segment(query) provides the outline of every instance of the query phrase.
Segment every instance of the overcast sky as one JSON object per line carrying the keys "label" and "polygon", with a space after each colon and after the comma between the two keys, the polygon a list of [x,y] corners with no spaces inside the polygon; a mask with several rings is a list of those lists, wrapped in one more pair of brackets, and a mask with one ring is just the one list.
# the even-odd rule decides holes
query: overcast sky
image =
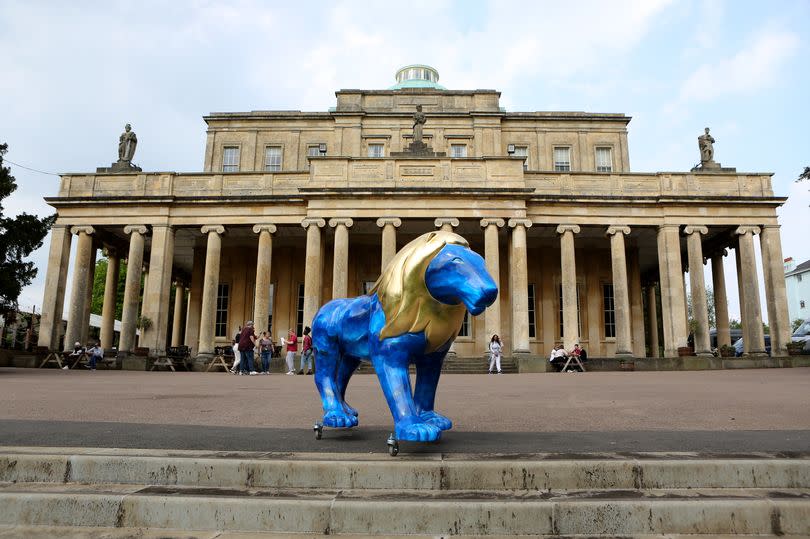
{"label": "overcast sky", "polygon": [[[810,49],[807,44],[810,3],[806,0],[765,1],[507,1],[310,2],[52,2],[0,1],[0,141],[9,143],[8,161],[50,173],[92,171],[117,159],[117,140],[124,124],[130,121],[140,140],[135,161],[145,170],[202,171],[205,137],[204,113],[278,108],[322,112],[334,105],[336,88],[387,89],[398,66],[422,62],[438,68],[443,86],[453,89],[493,88],[502,91],[502,105],[511,111],[565,111],[620,112],[634,117],[629,126],[631,169],[635,172],[686,171],[699,161],[696,137],[709,125],[716,140],[714,159],[739,171],[774,172],[774,193],[791,199],[779,210],[784,254],[800,261],[810,259],[810,185],[793,183],[800,171],[810,163]],[[7,216],[24,211],[45,215],[53,211],[41,198],[56,195],[59,178],[8,164],[20,187],[4,204]],[[20,297],[21,307],[41,306],[49,240],[32,257],[41,273]],[[732,256],[726,267],[731,317],[740,318]]]}

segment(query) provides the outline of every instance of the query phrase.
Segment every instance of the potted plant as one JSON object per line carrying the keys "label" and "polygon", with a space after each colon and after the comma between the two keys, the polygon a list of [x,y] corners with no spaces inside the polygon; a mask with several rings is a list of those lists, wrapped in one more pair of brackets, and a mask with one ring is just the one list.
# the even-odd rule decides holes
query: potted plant
{"label": "potted plant", "polygon": [[805,342],[801,341],[792,341],[786,344],[786,346],[789,356],[801,355],[804,349]]}
{"label": "potted plant", "polygon": [[727,344],[723,344],[719,349],[719,353],[720,357],[735,357],[736,352],[734,347]]}

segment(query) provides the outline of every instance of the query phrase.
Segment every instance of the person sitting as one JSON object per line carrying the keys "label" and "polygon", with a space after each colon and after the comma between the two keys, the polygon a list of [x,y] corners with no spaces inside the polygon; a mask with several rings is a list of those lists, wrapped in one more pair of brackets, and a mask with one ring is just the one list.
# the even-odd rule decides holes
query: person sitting
{"label": "person sitting", "polygon": [[85,349],[81,344],[80,342],[74,342],[74,347],[69,356],[74,358],[79,356],[85,353]]}
{"label": "person sitting", "polygon": [[97,361],[103,360],[104,355],[104,351],[99,342],[96,342],[91,348],[87,350],[87,353],[89,361],[89,365],[84,366],[92,371],[96,371],[96,367]]}
{"label": "person sitting", "polygon": [[550,354],[549,361],[553,366],[557,372],[560,372],[566,361],[567,354],[562,345],[556,344]]}

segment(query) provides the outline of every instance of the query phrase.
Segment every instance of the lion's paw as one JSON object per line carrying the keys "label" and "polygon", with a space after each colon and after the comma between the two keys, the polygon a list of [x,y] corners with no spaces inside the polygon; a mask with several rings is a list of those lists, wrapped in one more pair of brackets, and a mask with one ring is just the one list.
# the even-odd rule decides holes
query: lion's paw
{"label": "lion's paw", "polygon": [[425,411],[420,414],[421,419],[427,423],[432,425],[438,428],[443,431],[452,429],[452,421],[448,418],[434,411]]}
{"label": "lion's paw", "polygon": [[441,435],[441,430],[437,427],[429,423],[423,422],[414,422],[410,423],[403,421],[396,425],[395,432],[397,439],[401,441],[413,441],[426,442],[435,441],[439,439]]}
{"label": "lion's paw", "polygon": [[358,413],[356,409],[355,409],[349,405],[344,401],[342,404],[343,409],[346,414],[351,415],[357,417]]}
{"label": "lion's paw", "polygon": [[323,419],[323,425],[327,427],[338,428],[350,428],[358,425],[358,419],[355,415],[348,414],[343,411],[333,411],[325,412]]}

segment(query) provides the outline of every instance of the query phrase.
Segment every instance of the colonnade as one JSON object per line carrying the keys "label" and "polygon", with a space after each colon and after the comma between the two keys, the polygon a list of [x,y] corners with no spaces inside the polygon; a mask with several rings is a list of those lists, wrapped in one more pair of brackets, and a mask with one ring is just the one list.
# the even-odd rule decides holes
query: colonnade
{"label": "colonnade", "polygon": [[[204,361],[214,353],[217,293],[224,225],[205,225],[199,229],[205,239],[205,265],[195,263],[187,305],[185,299],[186,285],[177,281],[173,320],[169,320],[175,229],[167,225],[128,225],[123,232],[130,238],[119,350],[126,353],[134,350],[146,234],[151,233],[149,276],[144,286],[142,316],[152,319],[152,326],[142,331],[140,345],[149,347],[151,355],[164,355],[170,326],[172,346],[178,346],[185,318],[185,341],[196,345],[197,361]],[[680,243],[682,234],[686,236],[690,284],[696,327],[694,334],[696,354],[710,354],[709,329],[703,268],[703,238],[708,232],[707,226],[666,224],[656,227],[664,356],[673,358],[687,341],[688,325]],[[735,230],[745,348],[748,354],[765,353],[753,236],[760,235],[766,295],[774,355],[783,355],[790,336],[778,225],[740,226]],[[70,347],[74,341],[86,342],[95,255],[92,226],[53,226],[39,343],[53,350],[58,342],[71,241],[75,234],[77,242],[65,345]],[[509,230],[508,246],[512,355],[530,354],[527,229],[533,226],[531,219],[490,217],[479,220],[483,235],[486,266],[500,288],[500,228]],[[306,257],[303,311],[304,324],[308,326],[326,298],[321,297],[323,270],[322,233],[327,225],[334,230],[332,298],[348,296],[348,255],[353,218],[304,218],[300,224],[306,231]],[[642,298],[630,285],[631,278],[638,280],[637,261],[629,266],[637,272],[629,278],[625,237],[631,235],[631,227],[619,224],[603,228],[610,247],[617,357],[632,357],[634,341],[644,337],[631,323],[631,310],[641,308]],[[579,341],[576,256],[576,236],[582,232],[579,224],[563,224],[556,227],[560,248],[563,344],[569,350]],[[252,228],[257,237],[257,259],[253,318],[263,327],[269,315],[273,239],[278,227],[275,223],[258,223]],[[116,293],[121,253],[109,249],[101,332],[102,347],[112,346]],[[716,306],[718,345],[730,344],[727,301],[722,260],[725,250],[710,253]],[[403,224],[400,217],[386,216],[375,221],[381,232],[382,270],[396,253],[397,229]],[[654,356],[659,346],[656,291],[649,287],[647,297],[650,344]],[[501,332],[500,301],[485,310],[486,336]],[[443,230],[453,230],[460,225],[457,218],[437,218],[433,225]],[[201,248],[195,249],[195,260],[203,254]]]}

